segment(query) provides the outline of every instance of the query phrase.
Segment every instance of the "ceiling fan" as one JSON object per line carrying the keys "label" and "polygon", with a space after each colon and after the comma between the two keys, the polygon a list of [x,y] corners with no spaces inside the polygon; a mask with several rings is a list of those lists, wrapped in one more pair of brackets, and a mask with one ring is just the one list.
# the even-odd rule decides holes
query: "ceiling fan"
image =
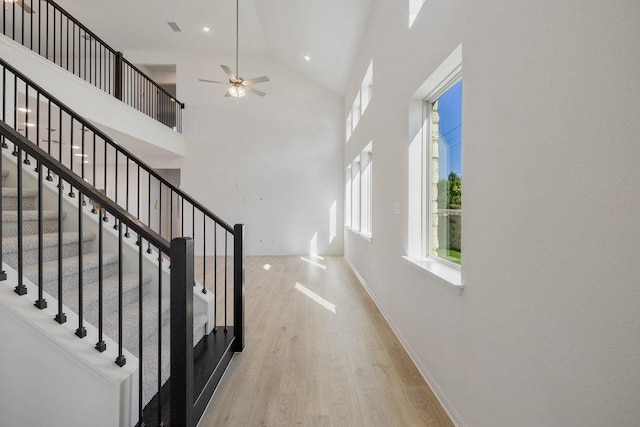
{"label": "ceiling fan", "polygon": [[239,77],[238,72],[239,20],[239,0],[236,0],[236,73],[234,74],[230,67],[221,64],[221,67],[229,78],[229,82],[218,81],[203,79],[198,80],[202,82],[218,84],[230,86],[224,97],[234,97],[239,98],[243,96],[247,93],[251,93],[260,96],[264,96],[267,94],[250,86],[251,85],[257,83],[267,82],[271,80],[266,76],[263,76],[246,80],[241,77]]}
{"label": "ceiling fan", "polygon": [[31,7],[25,4],[23,0],[2,0],[3,2],[8,4],[13,3],[17,4],[17,5],[23,9],[25,13],[33,14],[34,12]]}

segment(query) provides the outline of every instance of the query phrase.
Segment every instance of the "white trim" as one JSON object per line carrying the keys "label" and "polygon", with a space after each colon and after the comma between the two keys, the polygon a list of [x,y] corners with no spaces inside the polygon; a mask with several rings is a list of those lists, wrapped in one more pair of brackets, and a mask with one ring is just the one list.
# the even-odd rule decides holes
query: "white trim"
{"label": "white trim", "polygon": [[467,426],[460,415],[426,367],[421,363],[419,358],[416,353],[402,334],[399,329],[392,320],[390,315],[387,313],[371,291],[365,281],[350,260],[344,255],[345,260],[354,273],[365,290],[374,303],[412,361],[433,393],[453,423],[457,427],[465,427]]}
{"label": "white trim", "polygon": [[403,256],[402,258],[408,262],[410,266],[426,275],[440,285],[457,295],[462,295],[464,288],[461,278],[461,271],[458,269],[447,265],[443,263],[438,259],[426,258],[418,258]]}

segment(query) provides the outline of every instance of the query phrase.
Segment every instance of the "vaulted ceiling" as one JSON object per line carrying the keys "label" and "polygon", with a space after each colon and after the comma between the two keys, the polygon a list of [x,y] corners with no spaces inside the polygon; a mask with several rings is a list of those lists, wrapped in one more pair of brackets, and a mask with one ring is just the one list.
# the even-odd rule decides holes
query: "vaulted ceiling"
{"label": "vaulted ceiling", "polygon": [[[359,44],[374,0],[240,0],[240,55],[254,53],[268,54],[336,93],[342,95],[353,56]],[[207,53],[222,52],[233,52],[235,48],[235,0],[193,0],[177,2],[173,0],[58,0],[59,4],[113,47],[122,51],[190,51]],[[176,22],[183,32],[175,32],[169,27],[168,22]],[[210,26],[211,30],[208,34],[202,30],[203,26]],[[305,54],[312,58],[308,63],[304,58]]]}

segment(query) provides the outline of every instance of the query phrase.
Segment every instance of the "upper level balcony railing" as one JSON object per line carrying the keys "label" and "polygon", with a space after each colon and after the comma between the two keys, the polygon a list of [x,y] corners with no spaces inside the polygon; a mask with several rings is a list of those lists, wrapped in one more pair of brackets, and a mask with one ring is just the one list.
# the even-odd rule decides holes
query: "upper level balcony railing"
{"label": "upper level balcony railing", "polygon": [[111,47],[52,0],[3,0],[1,33],[28,48],[125,103],[178,132],[182,132],[182,114],[183,104],[139,69],[124,58],[122,54]]}

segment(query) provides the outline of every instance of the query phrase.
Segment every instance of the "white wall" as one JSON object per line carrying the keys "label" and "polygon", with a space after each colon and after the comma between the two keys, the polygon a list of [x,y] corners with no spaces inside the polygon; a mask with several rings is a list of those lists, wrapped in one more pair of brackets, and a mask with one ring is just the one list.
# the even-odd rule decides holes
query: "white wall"
{"label": "white wall", "polygon": [[[640,70],[640,3],[630,0],[608,4],[590,1],[540,2],[427,0],[410,31],[407,26],[409,1],[378,0],[359,54],[355,61],[344,105],[345,118],[371,58],[374,62],[374,93],[370,104],[345,150],[343,168],[373,139],[373,242],[346,231],[345,256],[351,261],[421,369],[460,425],[479,426],[636,426],[640,417],[640,309],[640,262],[639,170],[640,146],[640,86],[636,83]],[[414,134],[408,132],[410,96],[460,42],[463,47],[463,130],[464,138],[463,295],[453,294],[400,258],[407,253],[408,146]],[[393,202],[401,202],[402,214],[393,215]]]}
{"label": "white wall", "polygon": [[[343,248],[342,230],[338,227],[338,235],[331,238],[331,213],[336,211],[335,223],[342,224],[343,201],[341,168],[343,152],[342,99],[267,56],[247,55],[240,57],[240,73],[245,79],[267,74],[272,81],[255,86],[268,94],[262,98],[250,94],[239,100],[223,97],[226,87],[198,82],[199,78],[214,80],[227,80],[219,64],[234,64],[234,55],[210,55],[179,53],[125,52],[132,62],[151,64],[177,63],[177,97],[187,105],[184,114],[184,135],[189,139],[182,162],[158,164],[152,161],[155,167],[180,167],[183,189],[227,222],[246,224],[245,252],[249,254],[280,255],[309,254],[311,241],[317,232],[318,255],[341,255]],[[338,208],[330,209],[335,202]]]}

